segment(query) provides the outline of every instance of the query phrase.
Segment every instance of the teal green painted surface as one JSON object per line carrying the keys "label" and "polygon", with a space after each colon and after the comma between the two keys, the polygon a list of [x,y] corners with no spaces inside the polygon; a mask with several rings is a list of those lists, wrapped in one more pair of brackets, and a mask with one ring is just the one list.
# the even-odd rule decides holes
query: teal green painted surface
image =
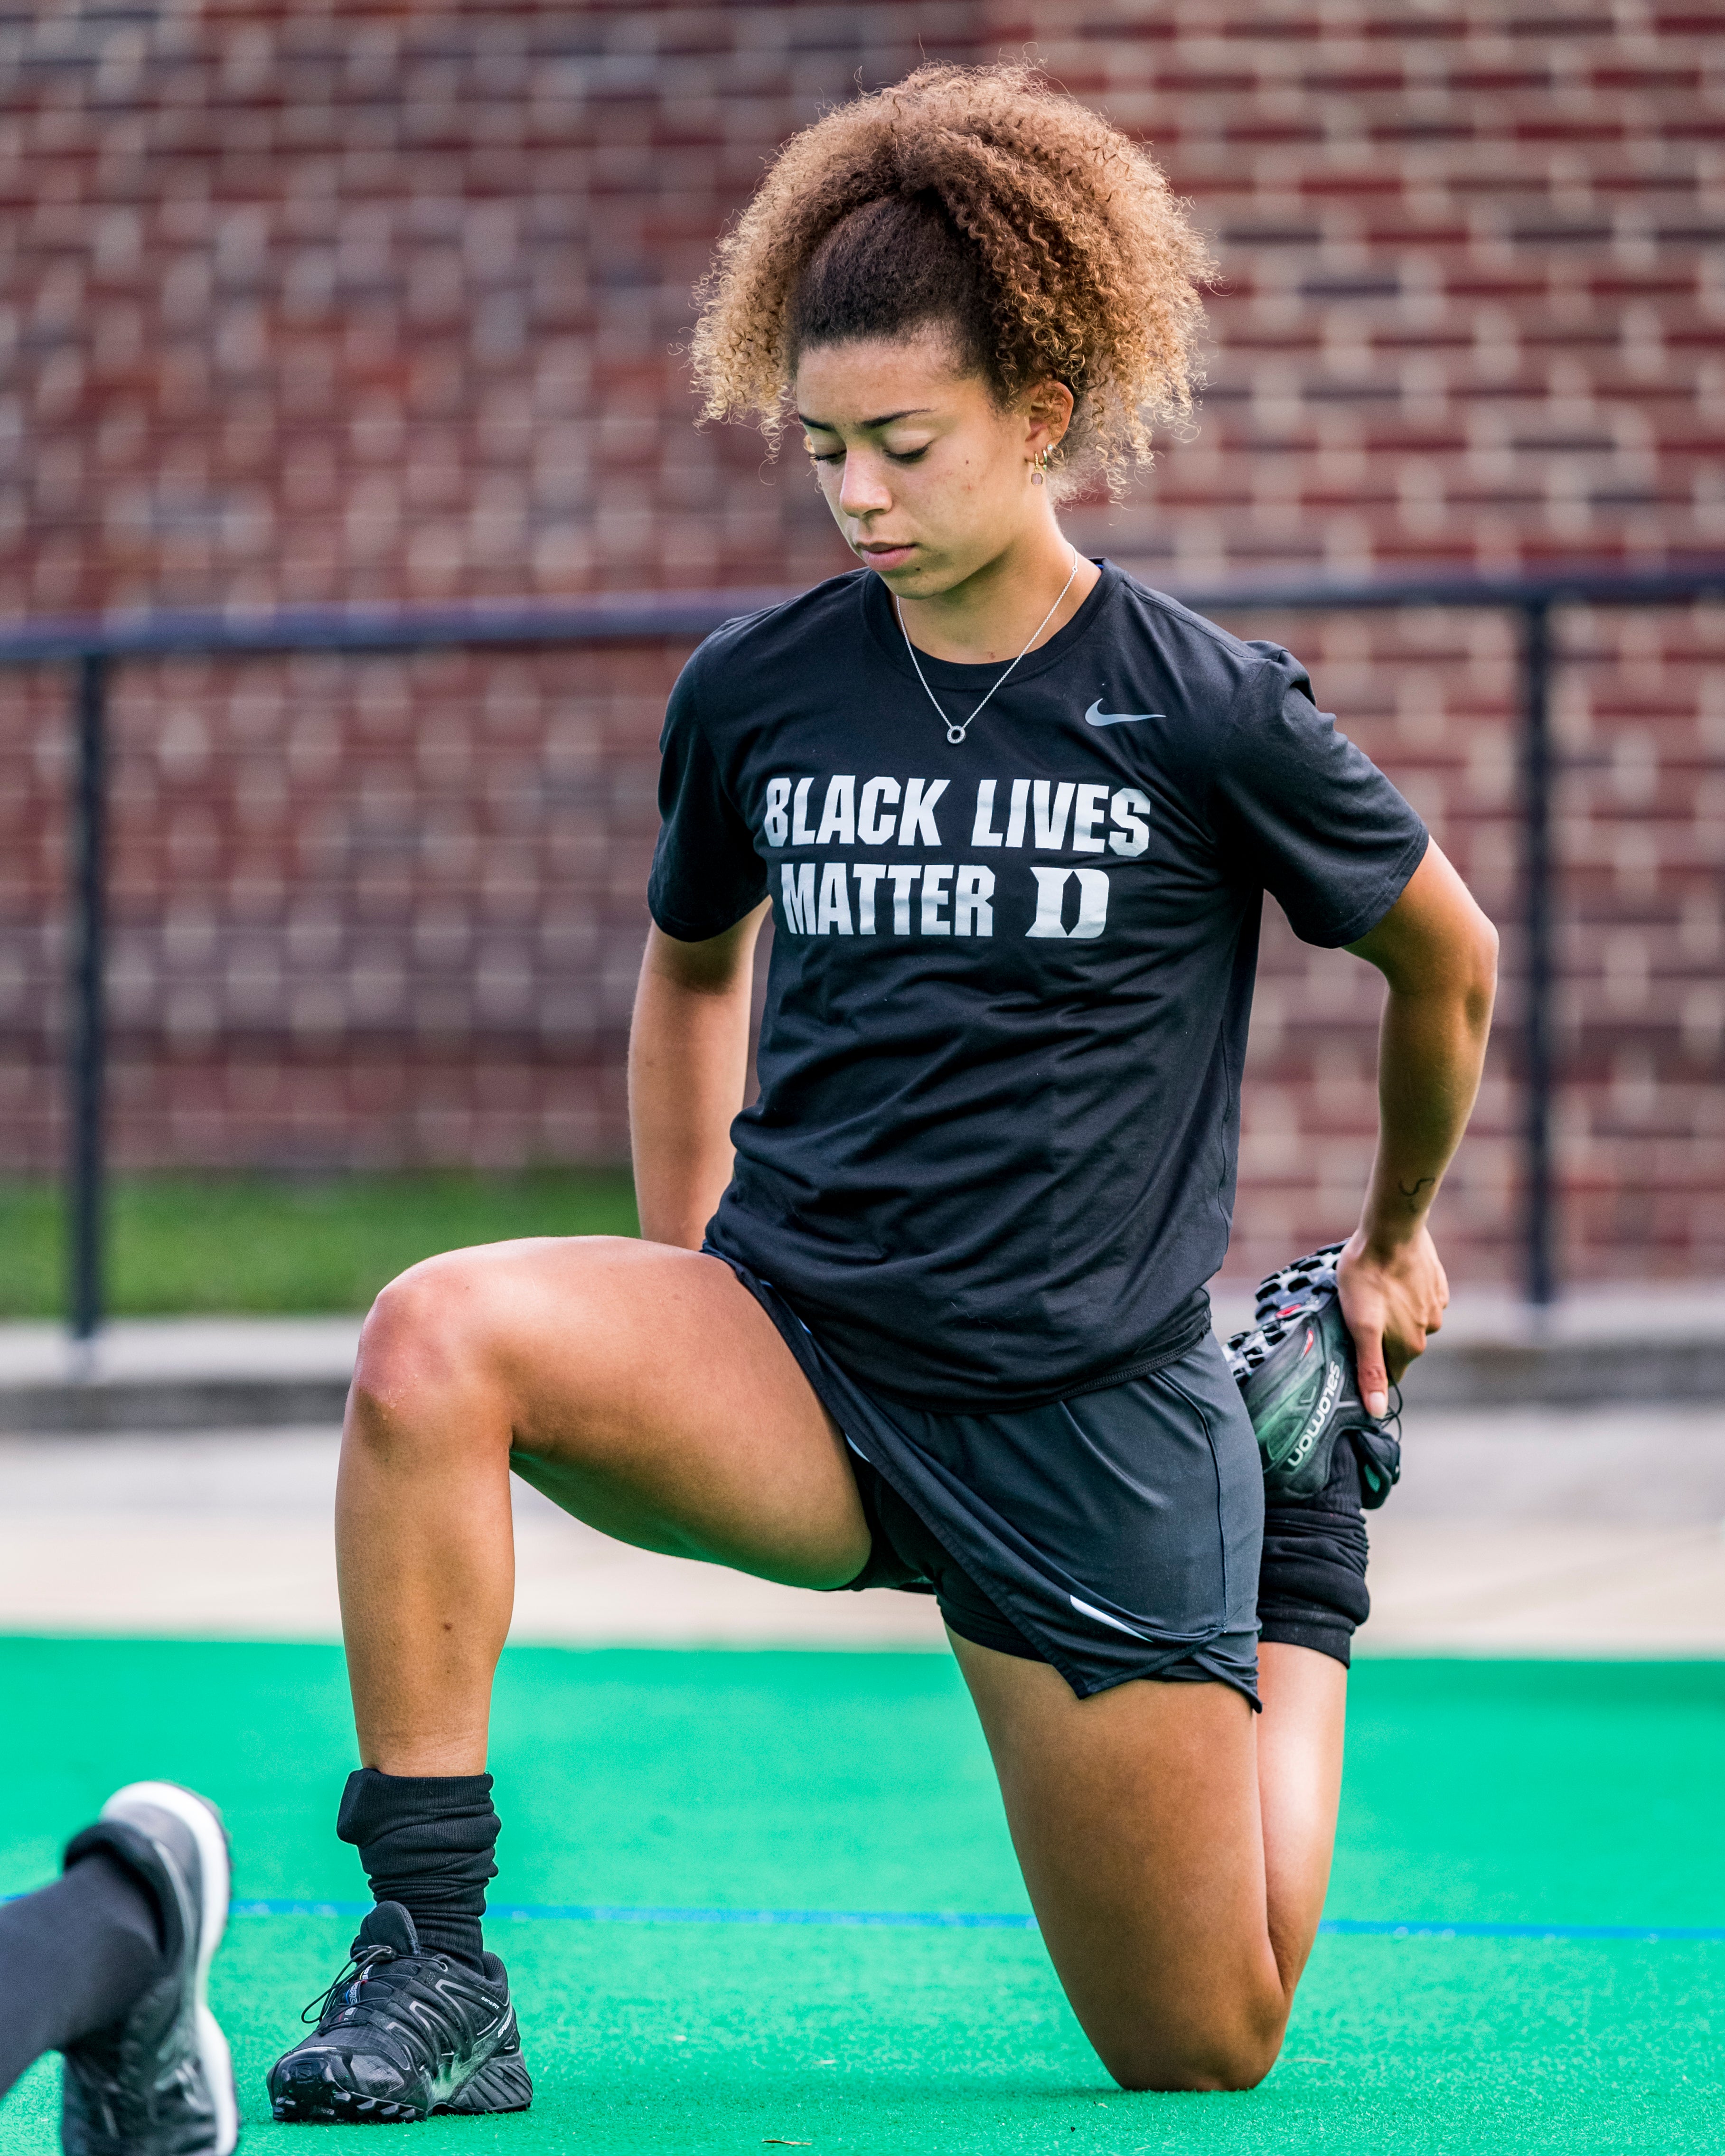
{"label": "teal green painted surface", "polygon": [[[1030,1934],[522,1922],[496,1928],[516,1984],[540,2100],[526,2118],[413,2129],[413,2148],[656,2153],[757,2150],[773,2136],[832,2151],[1361,2152],[1702,2151],[1725,2144],[1725,1943],[1322,1939],[1281,2064],[1261,2091],[1232,2097],[1124,2097],[1100,2074]],[[517,1650],[505,1657],[494,1757],[506,1825],[499,1902],[1008,1911],[1024,1906],[984,1753],[951,1664],[934,1656]],[[1356,1670],[1348,1787],[1331,1913],[1358,1917],[1725,1926],[1717,1841],[1725,1767],[1725,1672],[1717,1666],[1377,1662]],[[144,1771],[190,1780],[223,1800],[235,1832],[241,1895],[357,1897],[358,1871],[328,1825],[352,1751],[339,1656],[311,1647],[0,1642],[0,1702],[13,1769],[0,1793],[0,1892],[39,1882],[61,1840],[117,1782]],[[218,2006],[237,2044],[252,2148],[298,2148],[307,2133],[263,2121],[260,2074],[347,1944],[340,1919],[238,1917],[218,1969]],[[37,2071],[0,2112],[0,2148],[28,2156],[52,2149],[53,2066]],[[347,2146],[358,2130],[320,2130],[318,2146]]]}

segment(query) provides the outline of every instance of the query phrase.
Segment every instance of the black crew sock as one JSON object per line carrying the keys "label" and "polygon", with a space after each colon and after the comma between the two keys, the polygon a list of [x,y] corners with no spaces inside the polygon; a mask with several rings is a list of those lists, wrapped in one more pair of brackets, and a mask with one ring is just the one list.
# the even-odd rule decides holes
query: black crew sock
{"label": "black crew sock", "polygon": [[163,1953],[155,1899],[135,1873],[108,1853],[96,1852],[78,1861],[61,1879],[0,1909],[0,2095],[45,2051],[60,2050],[120,2021],[162,1969]]}
{"label": "black crew sock", "polygon": [[1344,1436],[1337,1440],[1330,1478],[1322,1491],[1296,1503],[1266,1503],[1258,1603],[1260,1642],[1297,1645],[1329,1656],[1348,1666],[1353,1633],[1369,1614],[1370,1598],[1365,1578],[1369,1546],[1361,1507],[1359,1463],[1353,1445]]}
{"label": "black crew sock", "polygon": [[492,1855],[501,1825],[491,1803],[492,1777],[489,1774],[450,1777],[397,1777],[367,1767],[350,1775],[341,1799],[337,1825],[338,1838],[357,1846],[376,1902],[397,1902],[408,1911],[423,1945],[484,1972],[482,1930],[485,1884],[497,1874]]}

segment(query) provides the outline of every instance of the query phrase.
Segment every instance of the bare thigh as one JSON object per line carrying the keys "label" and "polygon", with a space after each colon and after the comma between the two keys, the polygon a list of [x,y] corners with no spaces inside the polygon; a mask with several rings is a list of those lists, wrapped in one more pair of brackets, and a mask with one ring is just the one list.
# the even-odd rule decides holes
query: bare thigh
{"label": "bare thigh", "polygon": [[621,1540],[811,1588],[841,1586],[866,1563],[870,1537],[842,1440],[764,1312],[721,1261],[668,1246],[597,1238],[525,1241],[448,1254],[413,1268],[381,1295],[365,1327],[345,1424],[336,1507],[336,1552],[348,1667],[362,1763],[395,1775],[467,1774],[484,1767],[492,1675],[510,1625],[515,1586],[511,1467],[572,1513]]}
{"label": "bare thigh", "polygon": [[381,1296],[363,1336],[347,1437],[387,1468],[394,1452],[506,1464],[565,1508],[604,1532],[643,1548],[719,1563],[794,1584],[831,1588],[854,1576],[868,1557],[869,1536],[842,1439],[766,1313],[721,1260],[674,1248],[617,1238],[524,1240],[452,1253],[413,1269]]}
{"label": "bare thigh", "polygon": [[1081,1702],[1051,1666],[1004,1655],[956,1637],[952,1640],[993,1755],[1014,1842],[1047,1948],[1076,2014],[1108,2071],[1129,2087],[1201,2090],[1252,2086],[1276,2058],[1291,1999],[1270,1942],[1255,1717],[1245,1698],[1224,1685],[1134,1681]]}

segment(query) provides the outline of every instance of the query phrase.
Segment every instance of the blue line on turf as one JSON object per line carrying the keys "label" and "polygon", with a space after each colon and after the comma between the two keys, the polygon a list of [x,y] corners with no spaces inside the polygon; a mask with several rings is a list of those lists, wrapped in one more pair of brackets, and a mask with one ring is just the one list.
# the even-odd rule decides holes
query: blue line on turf
{"label": "blue line on turf", "polygon": [[[488,1908],[487,1921],[554,1920],[605,1923],[656,1923],[698,1925],[788,1926],[886,1928],[916,1928],[1034,1930],[1036,1920],[1026,1912],[932,1912],[638,1907],[601,1905],[500,1905]],[[236,1901],[231,1913],[239,1916],[364,1916],[371,1903],[266,1900]]]}
{"label": "blue line on turf", "polygon": [[[492,1921],[561,1921],[600,1923],[874,1928],[939,1928],[1028,1931],[1038,1929],[1034,1916],[1019,1912],[845,1911],[576,1905],[501,1905],[487,1912]],[[1333,1936],[1435,1940],[1469,1939],[1600,1940],[1647,1943],[1725,1941],[1725,1927],[1591,1925],[1538,1922],[1327,1918],[1319,1924],[1319,1933]],[[372,1905],[369,1902],[254,1898],[234,1903],[231,1914],[251,1917],[363,1917]],[[0,1904],[25,1897],[10,1894],[0,1897]]]}
{"label": "blue line on turf", "polygon": [[[1037,1928],[1033,1916],[1019,1912],[889,1912],[634,1907],[602,1905],[501,1905],[489,1911],[490,1921],[566,1921],[586,1922],[1032,1931]],[[1440,1940],[1473,1938],[1702,1942],[1725,1940],[1725,1927],[1651,1926],[1329,1918],[1320,1923],[1320,1932],[1334,1936]],[[240,1916],[363,1917],[371,1903],[262,1899],[235,1902],[232,1913]]]}

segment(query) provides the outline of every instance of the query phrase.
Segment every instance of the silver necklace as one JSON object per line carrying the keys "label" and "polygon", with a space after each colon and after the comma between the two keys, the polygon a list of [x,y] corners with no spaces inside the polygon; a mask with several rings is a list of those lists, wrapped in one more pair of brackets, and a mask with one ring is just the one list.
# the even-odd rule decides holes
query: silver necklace
{"label": "silver necklace", "polygon": [[1074,550],[1071,571],[1055,600],[1021,649],[965,721],[959,724],[947,716],[924,676],[916,649],[904,623],[901,603],[896,594],[894,599],[896,613],[917,677],[946,728],[948,745],[961,745],[964,741],[969,727],[1037,640],[1061,604],[1076,574],[1081,559]]}

